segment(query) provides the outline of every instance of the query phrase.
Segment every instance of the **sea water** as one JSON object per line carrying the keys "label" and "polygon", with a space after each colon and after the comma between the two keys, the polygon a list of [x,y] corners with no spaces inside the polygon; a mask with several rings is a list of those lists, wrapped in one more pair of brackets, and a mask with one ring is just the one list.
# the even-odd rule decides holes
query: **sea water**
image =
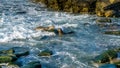
{"label": "sea water", "polygon": [[[28,0],[0,0],[0,49],[4,49],[14,47],[28,47],[30,50],[30,55],[25,57],[22,57],[17,61],[24,65],[25,64],[29,62],[34,60],[42,62],[41,63],[43,68],[96,68],[89,62],[97,55],[98,55],[105,50],[110,49],[108,48],[119,47],[120,45],[120,36],[110,35],[106,35],[102,33],[101,28],[96,25],[96,19],[99,18],[95,15],[79,14],[71,14],[69,13],[52,11],[44,7],[44,5],[40,4],[35,4]],[[53,25],[58,28],[68,28],[72,29],[73,32],[74,30],[74,34],[72,34],[64,35],[60,37],[54,33],[52,32],[39,31],[35,31],[34,29],[39,26],[45,26],[45,27]],[[52,56],[48,58],[42,57],[37,56],[38,52],[39,52],[45,49],[49,49],[54,52]],[[112,18],[112,20],[115,24],[116,23],[120,24],[120,19],[118,18]]]}

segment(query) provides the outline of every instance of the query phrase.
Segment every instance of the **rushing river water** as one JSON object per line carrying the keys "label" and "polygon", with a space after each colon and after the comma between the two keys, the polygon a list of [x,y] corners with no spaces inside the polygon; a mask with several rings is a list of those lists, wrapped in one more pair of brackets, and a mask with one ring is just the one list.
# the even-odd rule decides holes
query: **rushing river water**
{"label": "rushing river water", "polygon": [[[43,6],[45,5],[36,4],[29,2],[31,1],[25,0],[0,0],[0,49],[14,47],[18,46],[21,47],[28,47],[30,50],[30,55],[19,59],[18,61],[22,63],[22,64],[26,64],[28,62],[35,60],[39,61],[42,63],[42,67],[45,68],[94,68],[90,63],[90,62],[95,56],[108,49],[109,48],[115,47],[119,47],[120,45],[120,36],[102,34],[102,32],[101,28],[97,26],[95,20],[98,17],[94,15],[89,15],[85,14],[81,15],[71,14],[61,12],[49,11],[45,8]],[[54,25],[59,28],[63,27],[66,28],[70,28],[76,33],[68,35],[64,35],[61,37],[51,32],[35,31],[34,29],[39,26],[51,26],[49,25]],[[38,58],[37,53],[45,49],[49,49],[53,51],[55,53],[50,57],[39,57]],[[120,24],[120,19],[118,18],[112,18],[112,21],[116,23]]]}

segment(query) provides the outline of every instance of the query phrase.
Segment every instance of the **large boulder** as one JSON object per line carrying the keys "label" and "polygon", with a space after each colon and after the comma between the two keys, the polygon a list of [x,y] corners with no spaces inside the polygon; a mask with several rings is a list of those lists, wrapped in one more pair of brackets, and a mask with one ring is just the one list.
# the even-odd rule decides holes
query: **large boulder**
{"label": "large boulder", "polygon": [[43,3],[49,8],[51,8],[55,10],[68,12],[75,13],[94,13],[95,8],[96,0],[35,0],[35,2],[39,2]]}
{"label": "large boulder", "polygon": [[99,16],[108,17],[120,17],[120,0],[98,0],[96,4],[96,10],[95,10],[97,15]]}
{"label": "large boulder", "polygon": [[120,0],[33,0],[33,1],[38,3],[39,2],[43,3],[44,4],[49,8],[51,8],[58,11],[62,11],[74,13],[88,13],[92,14],[95,13],[99,16],[108,17],[120,17]]}

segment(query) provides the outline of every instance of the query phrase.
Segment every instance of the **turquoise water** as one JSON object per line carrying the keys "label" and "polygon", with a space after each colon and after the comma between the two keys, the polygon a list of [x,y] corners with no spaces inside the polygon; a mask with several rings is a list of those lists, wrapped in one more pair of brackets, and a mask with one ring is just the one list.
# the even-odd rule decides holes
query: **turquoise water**
{"label": "turquoise water", "polygon": [[[105,30],[97,26],[95,21],[98,17],[94,15],[90,15],[84,14],[80,15],[64,13],[63,12],[47,11],[49,10],[45,8],[44,5],[31,3],[30,1],[26,0],[0,0],[0,49],[4,49],[18,46],[21,47],[28,47],[30,50],[30,55],[25,57],[22,57],[17,61],[23,65],[31,61],[35,61],[36,60],[41,62],[43,68],[96,68],[90,64],[90,61],[97,55],[98,55],[105,50],[110,49],[108,48],[119,47],[120,45],[120,36],[110,35],[106,35],[101,32]],[[37,31],[33,30],[37,27],[40,26],[51,26],[49,25],[54,25],[58,28],[64,28],[62,27],[69,28],[70,28],[76,33],[68,35],[64,35],[61,37],[51,32]],[[41,57],[37,56],[38,52],[39,52],[45,49],[49,49],[53,51],[55,53],[50,57]],[[118,18],[112,18],[112,21],[115,23],[120,24],[120,19]]]}

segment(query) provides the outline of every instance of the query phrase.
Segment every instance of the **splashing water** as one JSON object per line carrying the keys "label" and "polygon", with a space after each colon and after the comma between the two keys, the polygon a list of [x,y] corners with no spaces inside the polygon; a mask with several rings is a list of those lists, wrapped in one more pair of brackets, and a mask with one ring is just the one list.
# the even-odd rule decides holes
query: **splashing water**
{"label": "splashing water", "polygon": [[[95,23],[95,19],[98,18],[94,15],[86,15],[88,14],[78,15],[70,14],[62,12],[48,11],[47,10],[43,5],[31,3],[30,1],[26,0],[0,0],[0,48],[4,48],[17,46],[28,47],[30,48],[31,53],[28,57],[22,58],[18,61],[20,61],[24,64],[27,62],[34,60],[39,60],[42,64],[43,62],[43,68],[94,68],[89,62],[91,59],[102,51],[110,47],[115,47],[120,45],[120,37],[104,35],[105,34],[100,33],[100,29]],[[51,26],[49,25],[54,25],[58,28],[66,27],[67,28],[72,28],[72,29],[75,33],[76,34],[69,35],[65,35],[61,37],[58,37],[55,33],[49,32],[39,31],[35,31],[34,29],[39,26]],[[36,56],[36,53],[44,49],[49,49],[53,51],[54,51],[54,55],[52,57],[48,58],[43,58]],[[119,23],[120,21],[119,19],[114,19],[113,17],[114,22]],[[87,23],[89,24],[87,25],[83,25]]]}

